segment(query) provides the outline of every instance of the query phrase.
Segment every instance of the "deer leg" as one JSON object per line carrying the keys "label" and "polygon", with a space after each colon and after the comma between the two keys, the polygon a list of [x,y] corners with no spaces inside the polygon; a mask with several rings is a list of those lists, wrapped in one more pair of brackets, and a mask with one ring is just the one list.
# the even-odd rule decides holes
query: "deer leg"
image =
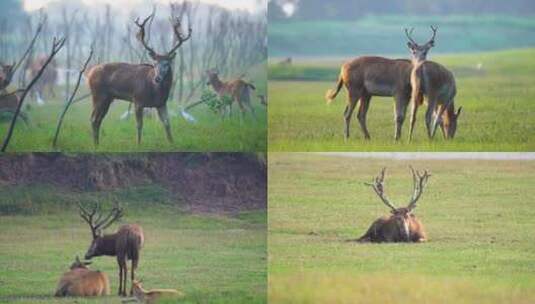
{"label": "deer leg", "polygon": [[[432,127],[433,113],[436,113],[436,101],[433,99],[429,99],[428,103],[428,107],[426,111],[425,118],[425,122],[429,140],[430,139],[432,139]],[[439,119],[438,116],[437,119]]]}
{"label": "deer leg", "polygon": [[350,123],[352,114],[356,106],[359,97],[349,92],[348,101],[348,103],[344,112],[345,128],[344,138],[345,138],[346,142],[349,138]]}
{"label": "deer leg", "polygon": [[120,261],[118,261],[119,269],[119,284],[118,295],[120,296],[122,292],[123,273],[123,269],[122,265]]}
{"label": "deer leg", "polygon": [[100,128],[102,121],[106,114],[113,99],[109,98],[99,98],[97,102],[94,97],[93,107],[93,111],[91,117],[92,130],[93,134],[94,145],[97,146],[99,145],[99,134]]}
{"label": "deer leg", "polygon": [[135,111],[137,130],[137,143],[138,145],[141,144],[142,131],[143,125],[143,120],[144,108],[141,106],[135,105]]}
{"label": "deer leg", "polygon": [[158,115],[160,120],[164,126],[166,132],[167,138],[167,140],[171,143],[173,143],[173,140],[170,125],[167,108],[166,106],[163,106],[157,109]]}
{"label": "deer leg", "polygon": [[369,104],[371,99],[371,95],[363,95],[360,99],[359,109],[357,115],[360,125],[365,137],[365,139],[370,139],[370,137],[366,124],[366,120],[367,112],[369,108]]}
{"label": "deer leg", "polygon": [[409,142],[411,141],[415,123],[416,122],[416,118],[418,107],[417,103],[414,103],[414,101],[411,105],[411,115],[410,119],[409,138]]}
{"label": "deer leg", "polygon": [[395,98],[396,101],[395,106],[395,140],[397,141],[400,139],[401,135],[402,128],[405,118],[406,114],[407,106],[409,102],[409,97],[397,96]]}

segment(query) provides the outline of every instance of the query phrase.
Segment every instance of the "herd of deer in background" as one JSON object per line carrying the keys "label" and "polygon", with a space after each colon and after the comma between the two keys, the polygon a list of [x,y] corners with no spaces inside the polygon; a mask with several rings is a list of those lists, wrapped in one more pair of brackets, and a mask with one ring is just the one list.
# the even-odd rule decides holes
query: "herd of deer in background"
{"label": "herd of deer in background", "polygon": [[[123,217],[125,211],[116,202],[114,207],[105,216],[101,211],[101,206],[97,203],[90,208],[85,208],[82,204],[78,204],[81,218],[89,225],[92,237],[92,241],[84,257],[85,260],[90,260],[95,257],[104,256],[111,256],[116,257],[119,268],[119,280],[118,295],[126,297],[128,273],[127,261],[131,261],[130,273],[131,277],[131,286],[129,294],[133,301],[138,301],[144,303],[154,303],[158,298],[169,296],[178,297],[184,295],[175,289],[157,289],[148,291],[143,288],[140,280],[136,280],[135,274],[140,258],[140,252],[144,243],[144,234],[141,226],[134,224],[122,224],[114,234],[103,234],[103,230]],[[110,294],[109,279],[105,273],[97,270],[90,270],[88,266],[92,261],[81,261],[77,255],[75,261],[71,264],[70,269],[62,275],[55,291],[55,296],[60,297],[72,296],[77,297],[84,297],[105,296]]]}
{"label": "herd of deer in background", "polygon": [[425,97],[428,106],[425,116],[428,138],[433,139],[438,124],[446,139],[454,138],[457,128],[457,122],[462,107],[455,111],[454,99],[456,94],[456,84],[452,73],[445,67],[435,62],[426,60],[428,51],[434,46],[437,28],[431,26],[432,36],[430,40],[420,46],[411,36],[413,29],[409,31],[405,28],[405,34],[409,40],[407,44],[411,54],[411,60],[403,59],[391,59],[375,56],[362,56],[346,63],[342,66],[336,89],[328,90],[325,97],[328,103],[332,102],[344,85],[348,94],[346,107],[344,113],[345,127],[344,138],[348,139],[352,114],[359,103],[357,117],[365,138],[370,140],[370,135],[366,123],[366,117],[372,96],[390,96],[395,98],[395,132],[394,137],[397,142],[401,136],[401,130],[409,103],[411,105],[409,137],[409,142],[411,141],[418,107],[422,105]]}

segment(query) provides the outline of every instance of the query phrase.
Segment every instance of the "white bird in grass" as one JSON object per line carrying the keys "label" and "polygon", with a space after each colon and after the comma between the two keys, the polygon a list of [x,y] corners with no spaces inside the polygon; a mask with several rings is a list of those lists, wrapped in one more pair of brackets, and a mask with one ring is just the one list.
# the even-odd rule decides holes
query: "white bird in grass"
{"label": "white bird in grass", "polygon": [[181,113],[182,117],[187,121],[192,123],[196,123],[197,122],[194,116],[193,117],[190,113],[186,112],[183,108],[181,111]]}

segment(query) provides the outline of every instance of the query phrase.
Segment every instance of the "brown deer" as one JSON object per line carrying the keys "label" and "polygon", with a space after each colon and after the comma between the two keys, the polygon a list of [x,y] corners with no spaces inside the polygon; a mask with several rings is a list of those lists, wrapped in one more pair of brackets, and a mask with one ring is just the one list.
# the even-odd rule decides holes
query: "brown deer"
{"label": "brown deer", "polygon": [[[19,90],[12,92],[7,92],[7,88],[11,81],[13,74],[13,65],[5,65],[0,62],[0,113],[15,113],[17,107],[19,103],[20,99],[18,95],[23,90]],[[28,121],[27,115],[24,112],[20,112],[19,115],[27,125]]]}
{"label": "brown deer", "polygon": [[7,65],[0,62],[0,90],[3,90],[7,88],[11,82],[14,72],[14,65],[16,64],[9,64]]}
{"label": "brown deer", "polygon": [[[240,108],[240,110],[243,117],[245,113],[245,107],[249,110],[254,118],[256,118],[254,109],[251,104],[250,97],[250,90],[254,90],[256,89],[254,85],[245,81],[241,79],[237,79],[225,82],[224,82],[219,78],[218,71],[214,69],[211,69],[206,72],[208,79],[207,85],[211,85],[212,87],[219,97],[226,96],[230,97],[232,101],[237,103]],[[232,102],[228,107],[229,115],[232,111]]]}
{"label": "brown deer", "polygon": [[158,54],[145,42],[145,25],[154,15],[149,15],[141,24],[137,18],[135,23],[139,30],[136,36],[139,41],[148,52],[149,56],[156,62],[152,65],[146,64],[112,63],[100,64],[93,67],[87,72],[87,81],[91,91],[93,102],[93,110],[91,118],[93,137],[95,145],[99,145],[99,132],[102,121],[114,99],[120,99],[134,103],[137,126],[137,143],[141,143],[143,123],[143,108],[157,108],[159,118],[164,126],[168,141],[173,142],[166,103],[173,83],[173,77],[172,64],[178,48],[191,37],[191,27],[186,37],[182,34],[180,20],[174,19],[172,24],[177,43],[166,54]]}
{"label": "brown deer", "polygon": [[[56,95],[54,89],[58,76],[56,61],[52,60],[47,67],[43,72],[40,78],[36,83],[33,90],[31,92],[37,103],[37,104],[41,105],[45,104],[43,99],[46,89],[48,97],[55,97]],[[47,56],[39,56],[30,64],[28,69],[31,78],[35,77],[41,68],[47,60]]]}
{"label": "brown deer", "polygon": [[86,266],[92,263],[84,260],[84,262],[80,261],[77,255],[74,262],[70,267],[70,271],[64,273],[57,286],[55,294],[56,297],[64,297],[68,296],[77,297],[104,296],[109,295],[110,291],[108,278],[106,274],[100,271],[92,271]]}
{"label": "brown deer", "polygon": [[156,289],[146,290],[142,288],[141,280],[139,281],[133,281],[133,294],[137,301],[143,303],[150,304],[157,303],[161,299],[179,298],[184,296],[183,292],[173,289]]}
{"label": "brown deer", "polygon": [[[410,79],[413,92],[411,99],[411,113],[409,135],[409,141],[411,140],[416,119],[416,115],[418,107],[423,104],[424,97],[425,95],[428,107],[425,116],[425,122],[429,138],[433,138],[437,124],[441,127],[445,139],[454,138],[457,127],[457,120],[461,112],[462,106],[455,112],[454,100],[456,93],[456,86],[453,74],[443,66],[437,63],[426,60],[427,53],[434,45],[434,39],[436,35],[437,28],[432,26],[433,36],[426,44],[418,45],[411,36],[413,30],[408,31],[406,28],[405,33],[409,40],[407,44],[411,54],[411,58],[412,66]],[[433,115],[436,119],[432,125]]]}
{"label": "brown deer", "polygon": [[427,239],[423,225],[412,212],[415,208],[417,202],[421,196],[430,176],[431,176],[426,170],[422,173],[410,167],[413,177],[414,186],[412,196],[407,207],[403,207],[397,208],[386,196],[384,192],[384,180],[386,168],[383,168],[379,175],[375,179],[373,183],[366,183],[366,185],[371,186],[383,203],[391,209],[391,215],[381,217],[374,221],[365,234],[356,241],[362,242],[423,242]]}
{"label": "brown deer", "polygon": [[[126,297],[127,274],[128,270],[127,265],[127,260],[131,260],[131,281],[133,282],[135,278],[135,271],[137,268],[140,256],[140,251],[144,242],[144,236],[141,226],[134,224],[127,224],[120,226],[116,233],[104,235],[102,235],[102,231],[123,216],[123,209],[116,204],[106,216],[102,215],[99,204],[95,204],[91,210],[88,210],[79,203],[80,212],[80,216],[89,224],[93,238],[92,242],[85,256],[85,260],[104,255],[107,256],[116,256],[119,267],[119,287],[118,294]],[[132,295],[132,287],[129,294]]]}

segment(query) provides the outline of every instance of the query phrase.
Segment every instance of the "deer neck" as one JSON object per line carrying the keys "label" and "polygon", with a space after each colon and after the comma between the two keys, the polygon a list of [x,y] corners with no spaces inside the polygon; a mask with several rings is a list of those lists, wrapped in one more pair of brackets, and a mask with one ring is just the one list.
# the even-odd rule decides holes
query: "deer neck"
{"label": "deer neck", "polygon": [[218,77],[214,77],[214,78],[210,80],[210,82],[212,86],[216,92],[220,92],[223,88],[224,84],[223,83]]}
{"label": "deer neck", "polygon": [[114,234],[110,234],[102,236],[98,246],[98,253],[101,255],[111,256],[115,256],[116,254],[116,249],[117,235],[115,232]]}

